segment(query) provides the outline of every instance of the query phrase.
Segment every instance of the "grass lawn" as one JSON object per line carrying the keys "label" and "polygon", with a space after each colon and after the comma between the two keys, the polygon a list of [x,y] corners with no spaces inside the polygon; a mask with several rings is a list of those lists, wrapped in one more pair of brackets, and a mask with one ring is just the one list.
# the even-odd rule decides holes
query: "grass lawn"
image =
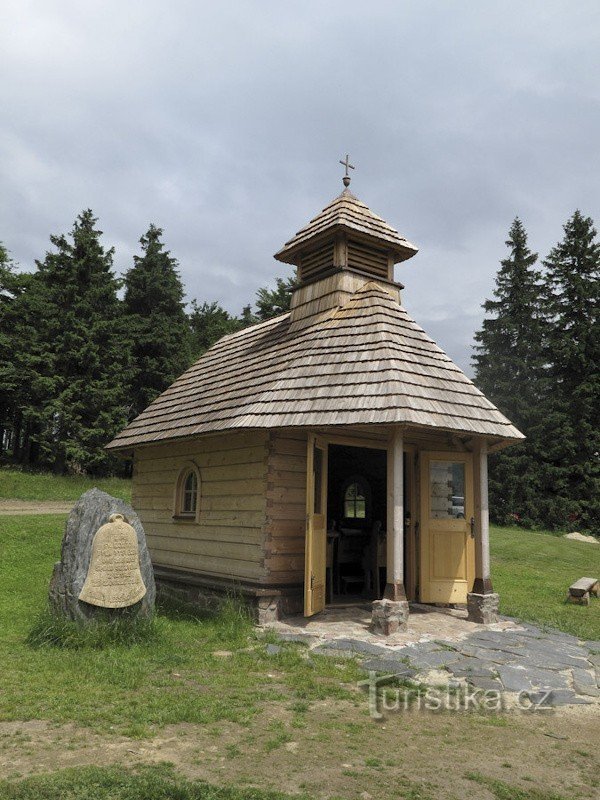
{"label": "grass lawn", "polygon": [[[291,800],[291,795],[253,789],[220,788],[203,782],[191,781],[176,775],[170,765],[157,765],[134,771],[120,767],[106,768],[89,767],[62,771],[54,774],[17,781],[0,781],[0,797],[4,800],[84,800],[166,800],[171,797],[175,800]],[[306,796],[294,795],[294,800],[303,800]]]}
{"label": "grass lawn", "polygon": [[[66,770],[53,774],[16,781],[0,781],[0,797],[6,800],[90,800],[180,800],[309,800],[309,795],[296,793],[292,795],[252,788],[216,787],[205,782],[191,781],[175,774],[169,765],[157,765],[133,771],[122,767],[104,768],[91,767]],[[495,800],[565,800],[559,795],[535,789],[520,790],[500,780],[488,779],[475,773],[469,777],[476,785],[486,788]],[[431,796],[418,787],[396,796],[408,800],[428,800]],[[330,800],[342,800],[339,796],[329,795]]]}
{"label": "grass lawn", "polygon": [[[600,785],[598,756],[591,743],[597,724],[592,716],[578,717],[576,736],[569,718],[472,714],[398,713],[379,724],[370,719],[365,696],[356,687],[362,676],[353,660],[308,656],[303,646],[290,644],[269,655],[267,641],[234,606],[217,617],[200,619],[181,609],[162,607],[156,617],[154,638],[131,646],[63,648],[29,646],[26,640],[44,606],[53,562],[58,559],[65,515],[0,517],[0,778],[0,798],[11,800],[104,800],[285,800],[302,797],[359,800],[367,793],[382,800],[456,800],[472,794],[490,800],[560,800],[592,797]],[[539,621],[554,622],[587,638],[600,638],[597,602],[589,608],[560,606],[566,584],[589,571],[594,546],[521,531],[493,531],[495,580],[508,612]],[[532,583],[535,593],[521,592],[520,582],[528,579],[534,558],[544,580]],[[553,589],[538,605],[540,582]],[[549,557],[535,555],[548,546]],[[516,555],[522,547],[522,567]]]}
{"label": "grass lawn", "polygon": [[[44,718],[59,722],[70,721],[136,736],[146,736],[152,727],[184,722],[206,724],[225,719],[248,725],[266,700],[280,700],[302,709],[307,702],[326,699],[360,702],[355,683],[361,676],[352,660],[337,665],[333,659],[315,657],[306,660],[303,647],[284,647],[279,655],[267,655],[264,643],[246,619],[233,608],[218,617],[199,618],[165,607],[155,620],[155,639],[129,647],[115,645],[106,649],[32,648],[25,641],[44,606],[53,562],[58,560],[65,516],[53,515],[17,517],[0,517],[0,695],[0,716],[4,719]],[[492,533],[494,583],[502,598],[502,612],[535,622],[551,624],[586,639],[600,640],[600,603],[595,599],[588,608],[564,603],[566,588],[574,578],[598,569],[598,547],[542,534],[495,528]]]}
{"label": "grass lawn", "polygon": [[492,577],[495,590],[499,592],[501,600],[501,612],[521,619],[554,627],[588,640],[600,640],[600,601],[593,598],[588,607],[570,604],[565,601],[569,585],[583,576],[600,577],[600,545],[569,540],[556,536],[514,528],[491,528]]}
{"label": "grass lawn", "polygon": [[75,501],[86,491],[91,488],[96,487],[118,498],[130,502],[131,496],[131,480],[119,478],[100,478],[96,479],[83,476],[55,476],[48,473],[38,473],[22,471],[3,467],[0,471],[0,498],[26,500],[49,501]]}
{"label": "grass lawn", "polygon": [[45,718],[58,722],[72,721],[134,736],[145,736],[153,725],[187,722],[208,724],[224,719],[248,725],[263,701],[278,699],[300,704],[322,698],[355,699],[359,696],[355,686],[360,674],[352,661],[341,669],[330,659],[322,657],[306,661],[300,648],[286,648],[277,657],[267,655],[264,644],[258,641],[249,622],[233,609],[216,618],[199,619],[166,609],[156,619],[156,640],[130,647],[116,646],[100,650],[89,649],[30,648],[25,640],[45,602],[52,565],[58,559],[65,516],[0,517],[0,697],[0,718],[7,719]]}

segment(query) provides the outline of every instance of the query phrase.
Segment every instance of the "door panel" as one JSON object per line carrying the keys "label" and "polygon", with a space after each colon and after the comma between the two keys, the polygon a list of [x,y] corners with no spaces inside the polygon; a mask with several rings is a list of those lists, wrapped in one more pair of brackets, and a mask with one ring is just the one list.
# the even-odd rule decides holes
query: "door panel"
{"label": "door panel", "polygon": [[422,525],[421,546],[421,586],[420,599],[424,602],[455,603],[465,603],[474,579],[474,559],[475,553],[471,522],[473,515],[473,468],[471,453],[423,452],[421,460],[421,521]]}
{"label": "door panel", "polygon": [[327,521],[327,491],[328,447],[326,441],[313,435],[308,436],[307,467],[307,497],[305,567],[305,585],[304,612],[305,616],[312,616],[325,608]]}

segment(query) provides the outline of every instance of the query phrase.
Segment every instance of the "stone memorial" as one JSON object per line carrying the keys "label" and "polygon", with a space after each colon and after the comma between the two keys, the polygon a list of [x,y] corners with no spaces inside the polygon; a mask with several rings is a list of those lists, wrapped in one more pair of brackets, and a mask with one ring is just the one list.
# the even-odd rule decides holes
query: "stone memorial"
{"label": "stone memorial", "polygon": [[152,565],[141,523],[133,508],[124,502],[97,489],[91,489],[77,501],[68,518],[62,543],[61,560],[55,565],[49,592],[50,604],[54,612],[75,620],[88,620],[101,614],[117,616],[124,613],[147,618],[152,614],[156,593]]}

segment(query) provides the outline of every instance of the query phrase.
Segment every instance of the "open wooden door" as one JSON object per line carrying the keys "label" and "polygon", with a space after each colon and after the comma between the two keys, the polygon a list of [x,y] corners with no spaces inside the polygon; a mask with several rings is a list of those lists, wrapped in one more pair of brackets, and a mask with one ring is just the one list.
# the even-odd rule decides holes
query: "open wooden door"
{"label": "open wooden door", "polygon": [[305,579],[304,612],[305,616],[312,616],[325,608],[326,576],[327,509],[328,444],[324,440],[310,433],[308,440],[307,467],[307,499],[305,565]]}
{"label": "open wooden door", "polygon": [[435,603],[465,603],[475,577],[475,563],[473,473],[472,453],[422,452],[420,490],[421,496],[420,601]]}

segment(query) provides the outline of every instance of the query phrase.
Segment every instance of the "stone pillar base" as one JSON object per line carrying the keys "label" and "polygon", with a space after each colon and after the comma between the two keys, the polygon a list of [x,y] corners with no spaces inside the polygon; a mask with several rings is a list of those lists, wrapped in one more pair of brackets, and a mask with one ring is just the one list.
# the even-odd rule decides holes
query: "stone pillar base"
{"label": "stone pillar base", "polygon": [[499,594],[495,593],[482,594],[476,593],[467,593],[467,599],[468,619],[479,624],[490,624],[498,621]]}
{"label": "stone pillar base", "polygon": [[268,596],[258,598],[256,605],[255,612],[256,620],[259,625],[267,625],[280,619],[280,597],[272,597]]}
{"label": "stone pillar base", "polygon": [[372,610],[371,629],[373,633],[382,634],[386,636],[407,629],[407,625],[409,613],[409,606],[406,600],[395,601],[386,599],[372,601]]}

